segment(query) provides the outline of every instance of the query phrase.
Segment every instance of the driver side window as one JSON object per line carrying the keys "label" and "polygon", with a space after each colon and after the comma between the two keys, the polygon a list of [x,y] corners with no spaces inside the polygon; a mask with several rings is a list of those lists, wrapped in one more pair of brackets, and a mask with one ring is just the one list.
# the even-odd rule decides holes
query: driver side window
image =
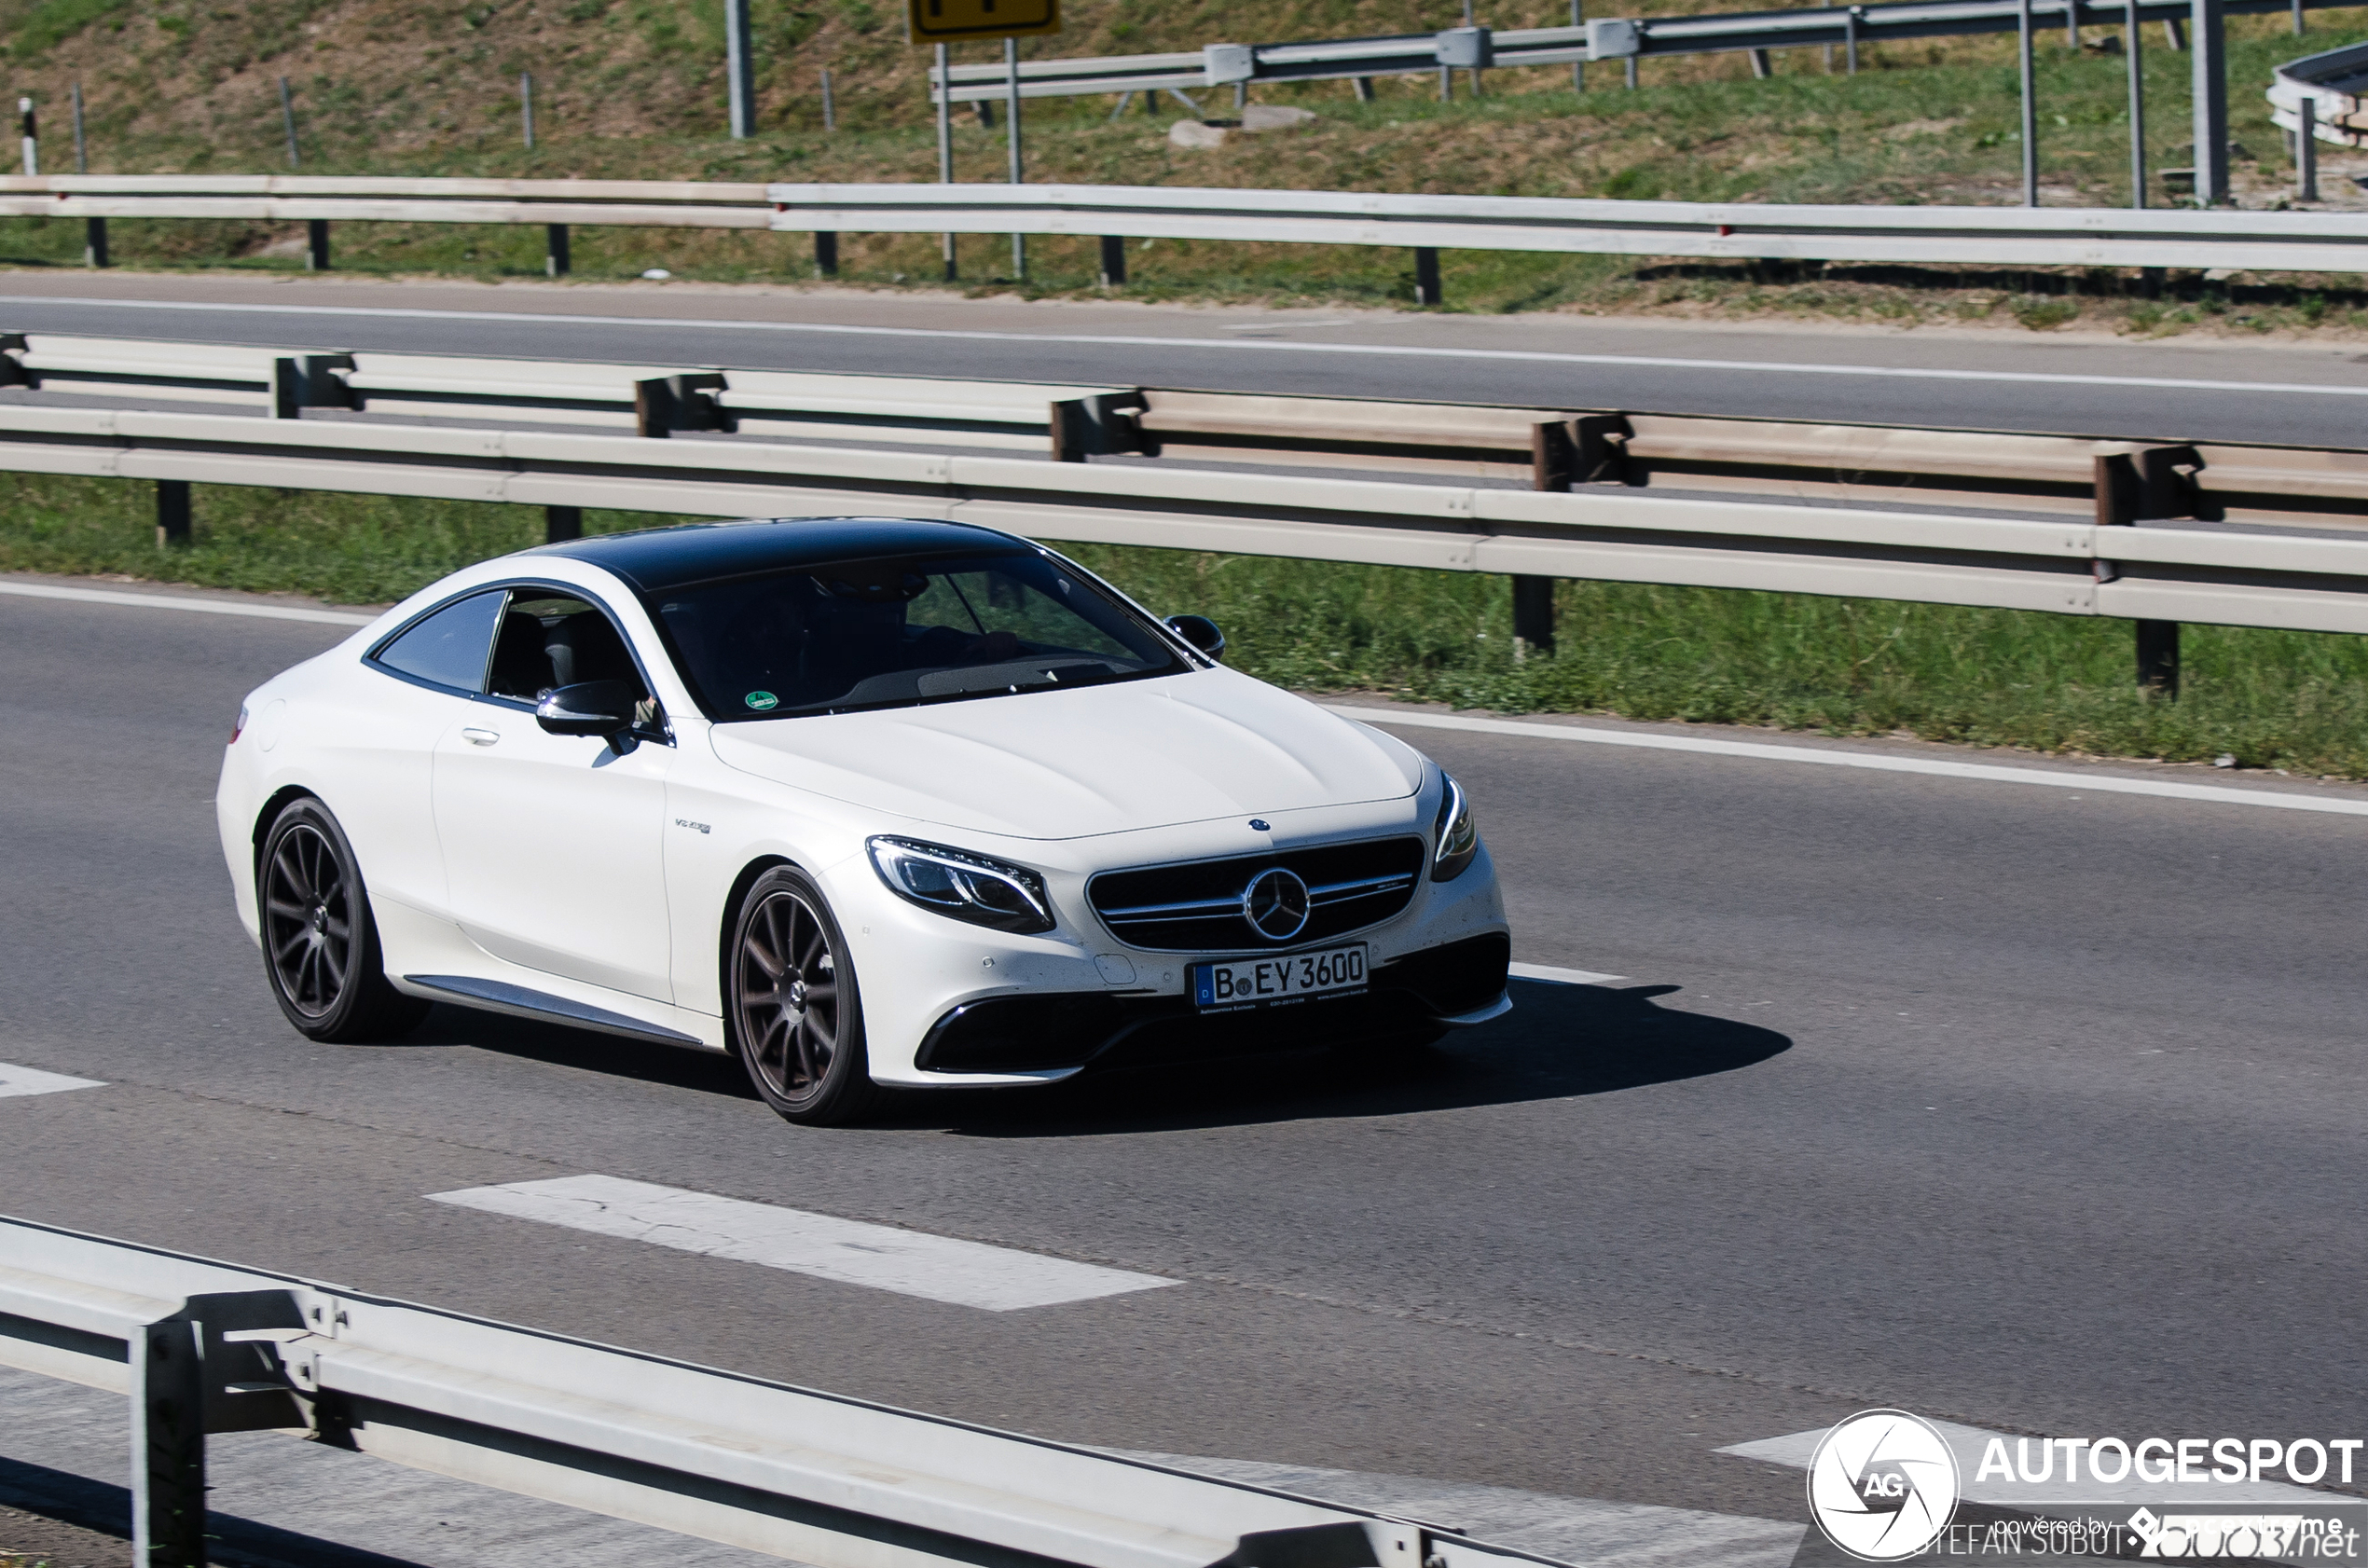
{"label": "driver side window", "polygon": [[493,647],[487,682],[489,695],[531,703],[557,688],[592,681],[618,681],[632,686],[640,702],[647,703],[650,695],[624,640],[604,612],[581,598],[541,588],[513,589]]}

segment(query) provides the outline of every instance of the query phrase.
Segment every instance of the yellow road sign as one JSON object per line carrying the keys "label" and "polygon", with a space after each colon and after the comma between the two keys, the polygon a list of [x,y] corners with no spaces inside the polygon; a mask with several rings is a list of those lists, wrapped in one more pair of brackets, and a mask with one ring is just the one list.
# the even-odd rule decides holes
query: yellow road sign
{"label": "yellow road sign", "polygon": [[1060,31],[1059,0],[908,0],[908,40],[915,45],[951,43],[968,40],[1050,34]]}

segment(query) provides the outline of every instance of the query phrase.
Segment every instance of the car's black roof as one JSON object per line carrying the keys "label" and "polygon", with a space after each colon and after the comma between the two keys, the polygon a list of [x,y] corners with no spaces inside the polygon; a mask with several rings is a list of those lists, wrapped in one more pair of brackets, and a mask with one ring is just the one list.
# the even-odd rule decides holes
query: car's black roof
{"label": "car's black roof", "polygon": [[660,592],[687,585],[833,562],[947,553],[1000,553],[1031,548],[1009,534],[972,525],[931,520],[885,517],[810,517],[693,524],[580,539],[544,546],[527,553],[566,556],[600,566],[643,592]]}

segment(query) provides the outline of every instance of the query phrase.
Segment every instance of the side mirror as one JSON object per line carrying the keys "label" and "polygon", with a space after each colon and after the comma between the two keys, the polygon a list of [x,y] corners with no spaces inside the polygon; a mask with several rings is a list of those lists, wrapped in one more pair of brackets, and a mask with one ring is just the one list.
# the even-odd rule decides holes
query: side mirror
{"label": "side mirror", "polygon": [[536,711],[536,722],[544,731],[553,735],[606,737],[621,756],[638,745],[633,734],[639,693],[628,681],[612,680],[578,683],[552,690],[540,700]]}
{"label": "side mirror", "polygon": [[1222,632],[1211,619],[1195,614],[1169,616],[1164,624],[1186,642],[1213,660],[1221,662],[1226,641]]}

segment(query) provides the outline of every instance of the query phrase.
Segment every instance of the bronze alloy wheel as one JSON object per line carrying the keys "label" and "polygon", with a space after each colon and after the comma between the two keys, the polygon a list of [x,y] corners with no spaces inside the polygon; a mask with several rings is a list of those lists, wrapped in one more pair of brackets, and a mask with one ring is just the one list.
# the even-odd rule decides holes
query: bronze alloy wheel
{"label": "bronze alloy wheel", "polygon": [[762,1097],[778,1112],[794,1121],[820,1124],[851,1120],[870,1099],[873,1091],[863,1047],[860,1001],[843,938],[818,889],[794,870],[777,868],[759,878],[743,901],[731,954],[731,999],[736,1048]]}
{"label": "bronze alloy wheel", "polygon": [[335,818],[319,800],[298,797],[279,813],[265,836],[255,869],[259,926],[268,976],[282,1011],[298,1031],[315,1039],[344,1042],[398,1038],[418,1025],[430,1004],[396,991],[388,981],[367,892],[350,845]]}

